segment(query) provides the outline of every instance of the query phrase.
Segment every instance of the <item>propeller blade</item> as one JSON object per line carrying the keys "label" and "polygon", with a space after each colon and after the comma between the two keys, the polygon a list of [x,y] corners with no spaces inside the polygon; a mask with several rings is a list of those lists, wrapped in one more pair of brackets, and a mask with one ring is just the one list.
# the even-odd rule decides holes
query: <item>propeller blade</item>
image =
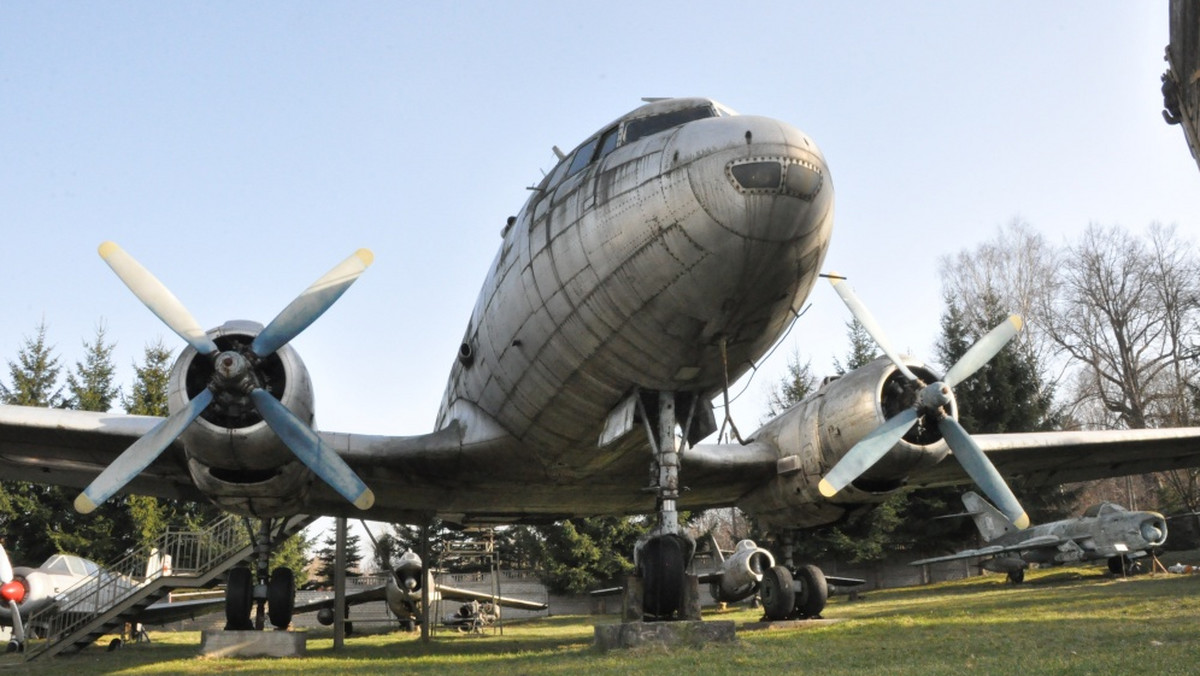
{"label": "propeller blade", "polygon": [[866,306],[859,300],[846,280],[835,273],[830,273],[830,281],[837,293],[848,307],[857,320],[872,337],[883,352],[904,376],[911,381],[918,381],[917,377],[906,367],[892,347],[890,341]]}
{"label": "propeller blade", "polygon": [[1001,351],[1021,330],[1023,326],[1023,318],[1019,315],[1013,314],[978,341],[950,368],[942,382],[952,388],[969,377]]}
{"label": "propeller blade", "polygon": [[354,283],[373,261],[373,254],[363,247],[336,266],[310,286],[295,299],[256,337],[251,346],[251,350],[260,357],[268,356],[290,341],[319,317]]}
{"label": "propeller blade", "polygon": [[157,316],[172,330],[203,355],[211,355],[218,349],[181,302],[171,293],[167,287],[130,255],[113,242],[108,241],[99,245],[99,254],[130,290]]}
{"label": "propeller blade", "polygon": [[258,388],[251,391],[251,396],[257,409],[269,425],[299,459],[325,482],[359,509],[367,509],[375,502],[373,493],[337,453],[324,444],[313,430],[301,421],[277,399],[264,389]]}
{"label": "propeller blade", "polygon": [[12,565],[6,551],[2,545],[0,545],[0,584],[6,584],[14,579],[14,574]]}
{"label": "propeller blade", "polygon": [[18,603],[11,599],[8,603],[11,615],[12,631],[12,640],[17,642],[22,645],[25,640],[25,634],[21,617]]}
{"label": "propeller blade", "polygon": [[890,418],[851,448],[819,483],[819,491],[825,497],[832,497],[882,458],[907,432],[918,417],[917,409],[909,408]]}
{"label": "propeller blade", "polygon": [[209,405],[213,399],[212,391],[205,389],[182,409],[159,423],[149,432],[135,442],[97,476],[85,490],[77,496],[74,506],[79,513],[88,514],[127,484],[160,455]]}
{"label": "propeller blade", "polygon": [[1026,529],[1030,524],[1029,517],[1007,484],[991,462],[962,426],[954,419],[945,415],[938,421],[939,429],[959,462],[967,473],[996,506],[1018,529]]}

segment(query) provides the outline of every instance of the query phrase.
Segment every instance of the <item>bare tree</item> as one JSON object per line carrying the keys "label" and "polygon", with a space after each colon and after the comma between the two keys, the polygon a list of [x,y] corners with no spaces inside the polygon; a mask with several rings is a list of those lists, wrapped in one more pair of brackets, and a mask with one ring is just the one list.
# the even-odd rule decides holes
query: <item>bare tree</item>
{"label": "bare tree", "polygon": [[1076,245],[1067,248],[1051,285],[1053,294],[1046,318],[1050,339],[1081,368],[1075,380],[1076,404],[1095,403],[1109,415],[1108,425],[1135,429],[1177,425],[1192,418],[1188,390],[1196,375],[1193,363],[1197,353],[1186,336],[1193,335],[1200,319],[1200,289],[1197,278],[1198,265],[1194,246],[1175,237],[1174,229],[1151,225],[1148,239],[1139,239],[1121,228],[1091,225]]}

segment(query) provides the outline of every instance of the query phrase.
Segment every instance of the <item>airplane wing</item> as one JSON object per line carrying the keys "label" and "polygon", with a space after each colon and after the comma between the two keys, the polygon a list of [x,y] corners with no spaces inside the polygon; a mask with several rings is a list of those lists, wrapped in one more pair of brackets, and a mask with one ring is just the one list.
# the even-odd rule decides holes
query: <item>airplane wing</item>
{"label": "airplane wing", "polygon": [[[1137,430],[1081,431],[971,435],[1002,475],[1024,479],[1029,486],[1053,485],[1127,475],[1200,466],[1200,427]],[[936,466],[910,475],[910,485],[921,487],[943,486],[970,483],[970,479],[958,463],[943,461]]]}
{"label": "airplane wing", "polygon": [[[0,405],[0,478],[53,484],[83,489],[122,452],[163,419],[155,417],[5,405]],[[204,501],[204,495],[192,484],[182,446],[171,444],[165,452],[129,484],[130,492],[164,498]]]}
{"label": "airplane wing", "polygon": [[[491,603],[494,597],[488,593],[462,589],[439,584],[435,587],[441,594],[443,599],[459,601],[475,601]],[[538,611],[548,609],[548,604],[500,596],[496,599],[497,603],[504,607],[525,610]]]}
{"label": "airplane wing", "polygon": [[[385,585],[378,585],[363,590],[347,594],[345,599],[346,607],[370,602],[386,600]],[[294,616],[327,608],[332,609],[335,604],[335,597],[331,591],[328,597],[302,604],[295,605],[293,611]]]}
{"label": "airplane wing", "polygon": [[193,619],[199,616],[212,613],[224,609],[226,599],[222,596],[212,598],[184,601],[164,602],[156,603],[144,609],[136,615],[136,622],[148,625],[160,625],[182,620]]}
{"label": "airplane wing", "polygon": [[909,565],[921,565],[948,561],[997,555],[1002,553],[1043,548],[1055,548],[1069,539],[1050,535],[1043,535],[1014,544],[1005,546],[996,545],[970,550],[964,550],[953,554],[914,561]]}

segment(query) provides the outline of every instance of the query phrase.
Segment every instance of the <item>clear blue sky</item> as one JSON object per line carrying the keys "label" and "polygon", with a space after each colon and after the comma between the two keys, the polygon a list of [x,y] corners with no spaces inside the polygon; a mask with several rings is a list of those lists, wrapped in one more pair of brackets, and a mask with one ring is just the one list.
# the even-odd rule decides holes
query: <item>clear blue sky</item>
{"label": "clear blue sky", "polygon": [[[1179,129],[1163,123],[1159,90],[1167,32],[1167,2],[945,2],[941,3],[725,2],[170,2],[48,3],[0,2],[0,312],[0,357],[9,361],[43,318],[66,367],[82,357],[82,343],[105,321],[126,387],[145,345],[161,336],[172,348],[182,346],[116,279],[95,253],[101,240],[116,240],[157,274],[207,327],[238,317],[266,322],[311,281],[360,246],[373,249],[377,262],[331,311],[295,341],[315,383],[319,426],[328,430],[412,434],[430,431],[447,373],[504,223],[553,161],[552,145],[567,149],[647,96],[709,95],[739,111],[781,118],[808,132],[825,151],[838,195],[834,239],[825,267],[846,273],[901,348],[929,357],[941,310],[938,258],[978,244],[1016,216],[1059,243],[1095,221],[1140,230],[1154,221],[1178,225],[1184,237],[1200,237],[1200,175]],[[845,309],[826,285],[812,295],[812,307],[734,407],[740,429],[752,431],[765,411],[765,395],[794,345],[822,374],[845,349]]]}

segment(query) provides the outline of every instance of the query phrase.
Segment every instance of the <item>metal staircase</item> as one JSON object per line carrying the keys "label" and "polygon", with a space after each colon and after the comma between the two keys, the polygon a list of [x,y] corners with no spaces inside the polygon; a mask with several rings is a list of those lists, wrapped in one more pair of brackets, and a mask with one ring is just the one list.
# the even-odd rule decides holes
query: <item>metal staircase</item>
{"label": "metal staircase", "polygon": [[[199,532],[166,532],[156,542],[130,554],[113,566],[103,568],[59,595],[58,602],[29,618],[25,624],[46,640],[30,641],[26,648],[28,660],[52,656],[65,651],[76,652],[89,645],[101,636],[119,629],[150,605],[164,598],[174,589],[204,587],[238,563],[254,555],[255,545],[243,517],[230,514],[216,520]],[[282,537],[296,533],[316,520],[315,516],[295,515],[283,526]]]}

